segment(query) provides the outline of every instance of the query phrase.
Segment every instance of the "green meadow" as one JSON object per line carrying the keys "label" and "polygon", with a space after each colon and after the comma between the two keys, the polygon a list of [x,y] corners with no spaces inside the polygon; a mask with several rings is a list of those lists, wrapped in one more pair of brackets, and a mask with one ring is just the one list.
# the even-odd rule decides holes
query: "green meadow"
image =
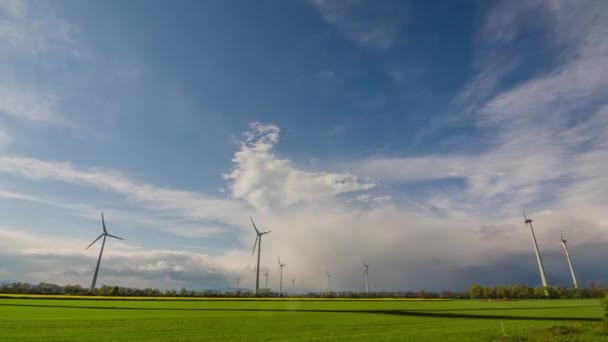
{"label": "green meadow", "polygon": [[200,340],[230,341],[234,340],[323,341],[568,341],[608,341],[608,333],[602,321],[603,313],[599,300],[531,300],[494,302],[467,300],[434,301],[384,300],[157,300],[47,299],[0,298],[0,341],[82,340],[86,341],[107,340],[145,340],[149,341]]}

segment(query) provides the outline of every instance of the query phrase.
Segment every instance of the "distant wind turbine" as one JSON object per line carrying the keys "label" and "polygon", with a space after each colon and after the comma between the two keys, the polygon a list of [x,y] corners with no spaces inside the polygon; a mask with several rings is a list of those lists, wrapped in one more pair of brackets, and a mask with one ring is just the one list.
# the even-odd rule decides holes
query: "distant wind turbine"
{"label": "distant wind turbine", "polygon": [[264,274],[263,274],[265,277],[265,288],[268,289],[268,277],[269,275],[268,268]]}
{"label": "distant wind turbine", "polygon": [[286,264],[282,264],[280,260],[280,258],[278,258],[278,262],[280,269],[280,280],[279,295],[282,295],[282,275],[283,267],[287,265]]}
{"label": "distant wind turbine", "polygon": [[121,240],[125,239],[109,234],[107,231],[104,218],[103,212],[101,213],[103,233],[94,240],[90,245],[85,248],[88,249],[94,244],[101,238],[103,237],[102,244],[95,271],[91,286],[91,290],[94,290],[96,286],[96,282],[100,265],[101,260],[105,245],[106,239],[108,237],[110,237]]}
{"label": "distant wind turbine", "polygon": [[369,294],[369,271],[369,264],[367,264],[364,262],[363,264],[365,273],[366,289],[366,293]]}
{"label": "distant wind turbine", "polygon": [[292,280],[292,293],[295,294],[295,281],[297,280],[293,279]]}
{"label": "distant wind turbine", "polygon": [[240,280],[241,280],[240,276],[238,276],[236,277],[237,285],[237,292],[240,292]]}
{"label": "distant wind turbine", "polygon": [[328,272],[326,272],[328,281],[328,293],[331,293],[331,274]]}
{"label": "distant wind turbine", "polygon": [[547,285],[546,275],[542,261],[541,255],[538,246],[534,232],[532,224],[533,220],[531,218],[527,218],[525,214],[525,212],[523,215],[525,224],[530,226],[532,236],[534,245],[541,278],[542,284],[544,288],[545,295],[549,297],[548,289],[547,291],[548,283]]}
{"label": "distant wind turbine", "polygon": [[252,218],[250,216],[250,219],[256,232],[256,241],[255,239],[252,255],[255,255],[256,245],[258,250],[257,261],[256,278],[256,282],[255,295],[257,295],[259,291],[259,286],[260,266],[260,262],[261,246],[262,236],[268,233],[270,233],[270,231],[260,232],[257,228]]}
{"label": "distant wind turbine", "polygon": [[573,267],[570,253],[567,247],[567,242],[563,237],[563,232],[560,232],[560,241],[565,251],[571,274],[573,281],[573,285],[575,289],[579,288],[576,276]]}

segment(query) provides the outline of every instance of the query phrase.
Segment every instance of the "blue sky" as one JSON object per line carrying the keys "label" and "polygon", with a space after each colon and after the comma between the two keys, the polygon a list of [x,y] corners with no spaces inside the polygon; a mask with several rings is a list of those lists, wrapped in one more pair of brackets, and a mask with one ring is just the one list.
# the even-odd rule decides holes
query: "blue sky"
{"label": "blue sky", "polygon": [[100,230],[99,212],[104,210],[111,231],[127,240],[110,241],[98,283],[167,288],[209,288],[233,286],[238,274],[246,287],[253,284],[252,230],[247,219],[250,215],[274,232],[265,240],[263,263],[275,274],[278,255],[289,264],[284,271],[305,290],[323,289],[325,270],[333,271],[336,288],[362,290],[362,260],[369,262],[379,290],[462,289],[472,283],[539,283],[530,237],[520,217],[523,210],[534,216],[550,284],[569,284],[567,265],[557,235],[565,229],[582,282],[608,280],[598,261],[606,257],[608,184],[608,77],[608,6],[602,1],[454,1],[450,2],[297,0],[291,1],[184,1],[177,4],[160,1],[104,1],[97,2],[0,0],[0,278],[89,285],[97,250],[83,250]]}

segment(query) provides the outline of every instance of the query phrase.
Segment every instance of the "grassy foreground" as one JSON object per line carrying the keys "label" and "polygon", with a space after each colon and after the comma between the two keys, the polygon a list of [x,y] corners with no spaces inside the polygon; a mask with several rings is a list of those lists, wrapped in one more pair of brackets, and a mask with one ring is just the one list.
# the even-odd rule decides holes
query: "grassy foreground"
{"label": "grassy foreground", "polygon": [[467,300],[435,301],[371,300],[282,300],[260,301],[227,300],[163,301],[78,299],[36,299],[0,298],[0,341],[27,340],[289,340],[310,340],[375,341],[384,340],[417,341],[522,341],[521,336],[530,341],[591,341],[608,340],[607,332],[601,328],[603,312],[598,300],[539,300],[504,302],[487,302]]}

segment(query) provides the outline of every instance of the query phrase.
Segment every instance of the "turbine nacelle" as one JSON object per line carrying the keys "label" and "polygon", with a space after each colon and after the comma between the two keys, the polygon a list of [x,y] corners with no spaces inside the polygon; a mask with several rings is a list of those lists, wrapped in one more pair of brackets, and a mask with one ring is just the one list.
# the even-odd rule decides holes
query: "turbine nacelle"
{"label": "turbine nacelle", "polygon": [[103,233],[98,236],[92,243],[88,245],[85,249],[88,249],[100,239],[105,236],[110,237],[121,240],[123,240],[125,239],[108,233],[107,230],[103,213],[102,211],[101,215],[102,219],[102,225]]}
{"label": "turbine nacelle", "polygon": [[524,219],[524,223],[526,224],[530,224],[534,221],[531,219],[526,217],[525,212],[523,215]]}
{"label": "turbine nacelle", "polygon": [[250,215],[250,219],[252,223],[254,229],[256,233],[256,238],[254,242],[253,250],[252,251],[252,255],[256,254],[255,253],[256,247],[258,244],[258,240],[260,240],[262,236],[271,232],[271,230],[263,232],[260,232],[256,225],[251,216]]}

